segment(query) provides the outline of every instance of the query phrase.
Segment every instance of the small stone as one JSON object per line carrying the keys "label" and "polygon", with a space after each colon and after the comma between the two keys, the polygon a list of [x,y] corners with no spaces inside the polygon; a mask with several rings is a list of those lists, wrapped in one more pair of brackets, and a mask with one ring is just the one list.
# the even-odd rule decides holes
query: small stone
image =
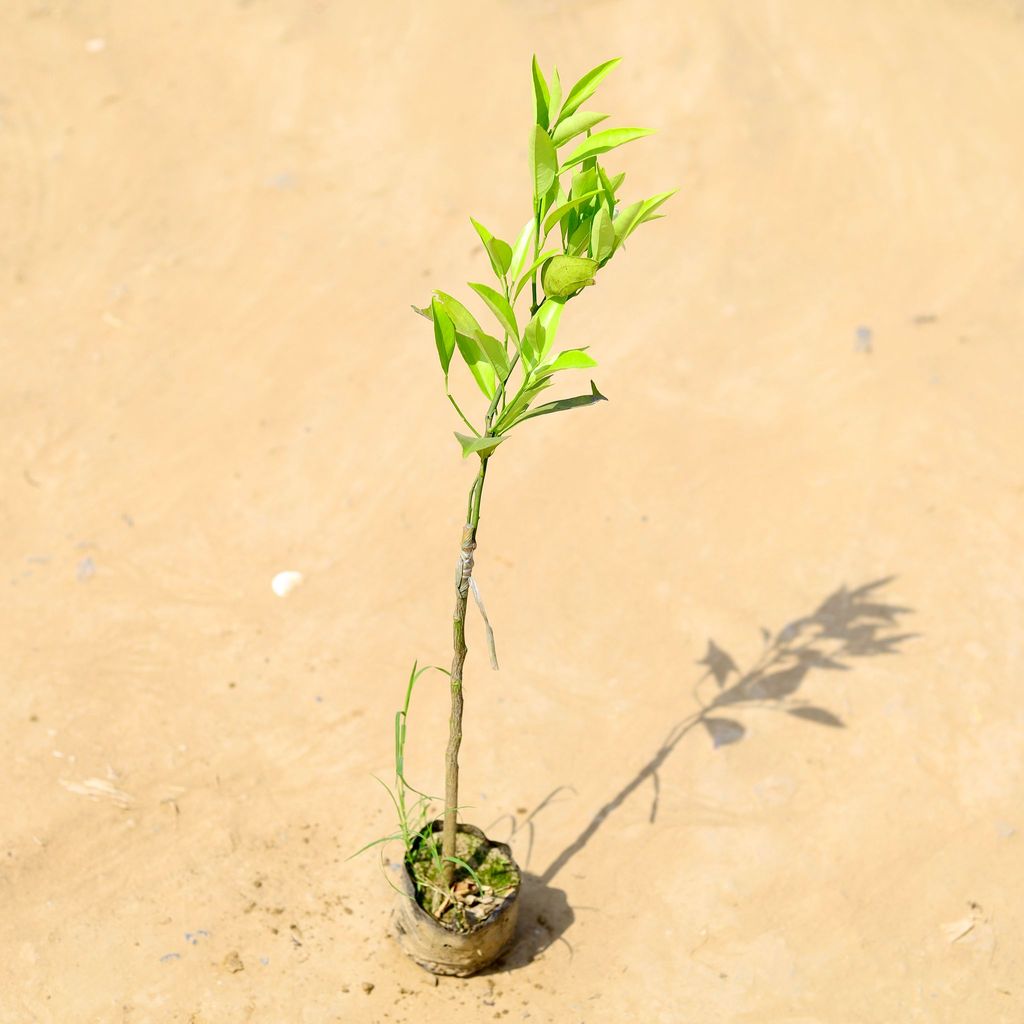
{"label": "small stone", "polygon": [[231,973],[237,973],[244,970],[244,965],[237,951],[232,951],[224,958],[224,967]]}
{"label": "small stone", "polygon": [[280,597],[286,597],[303,579],[303,573],[292,570],[287,570],[278,573],[274,576],[271,583],[271,587],[274,593]]}
{"label": "small stone", "polygon": [[371,982],[362,982],[362,990],[368,995],[372,993],[375,987],[375,985]]}

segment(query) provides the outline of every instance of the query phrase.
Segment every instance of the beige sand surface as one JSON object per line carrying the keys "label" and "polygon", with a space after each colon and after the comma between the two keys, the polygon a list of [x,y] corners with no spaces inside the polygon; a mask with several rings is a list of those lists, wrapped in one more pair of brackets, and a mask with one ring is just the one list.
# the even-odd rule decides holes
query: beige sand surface
{"label": "beige sand surface", "polygon": [[[427,3],[7,0],[0,14],[0,503],[3,797],[0,854],[0,1020],[3,1024],[478,1021],[826,1024],[1024,1021],[1024,330],[1024,10],[1018,2],[797,0]],[[527,216],[528,59],[533,50],[572,76],[613,54],[625,57],[597,106],[660,133],[620,154],[637,195],[680,185],[667,219],[647,228],[564,320],[566,339],[593,346],[608,405],[528,425],[493,460],[476,563],[503,664],[488,671],[478,619],[472,620],[463,776],[472,819],[512,842],[528,871],[522,938],[502,972],[434,985],[384,938],[392,895],[374,857],[345,857],[392,822],[373,773],[389,773],[391,718],[412,659],[446,662],[451,575],[472,466],[459,460],[429,332],[408,306],[486,272],[466,215],[512,235]],[[409,760],[418,783],[439,790],[445,687],[436,674],[416,695]],[[305,581],[283,599],[269,585],[279,570],[302,571]],[[764,626],[785,657],[760,661]]]}

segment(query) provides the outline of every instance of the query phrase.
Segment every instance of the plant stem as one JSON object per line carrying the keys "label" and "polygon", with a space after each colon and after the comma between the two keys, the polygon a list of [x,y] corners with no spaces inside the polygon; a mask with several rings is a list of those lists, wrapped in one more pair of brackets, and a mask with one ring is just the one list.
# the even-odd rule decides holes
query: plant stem
{"label": "plant stem", "polygon": [[465,639],[465,621],[470,580],[472,574],[481,500],[488,459],[481,458],[480,471],[470,490],[466,524],[463,529],[459,560],[455,576],[456,603],[453,618],[453,643],[454,651],[450,679],[451,706],[448,743],[446,753],[445,790],[445,803],[442,839],[442,852],[446,884],[451,885],[456,865],[452,860],[456,855],[456,843],[459,777],[458,758],[462,735],[463,699],[462,676],[467,650]]}
{"label": "plant stem", "polygon": [[446,392],[449,400],[462,420],[472,432],[476,436],[480,436],[479,432],[468,419],[463,412],[453,397],[450,392]]}
{"label": "plant stem", "polygon": [[[536,199],[534,211],[535,215],[534,248],[533,258],[535,262],[539,254],[540,250],[541,212],[541,199]],[[531,284],[532,290],[531,317],[536,314],[539,307],[538,299],[537,280],[537,271],[535,269],[532,275],[532,280]]]}

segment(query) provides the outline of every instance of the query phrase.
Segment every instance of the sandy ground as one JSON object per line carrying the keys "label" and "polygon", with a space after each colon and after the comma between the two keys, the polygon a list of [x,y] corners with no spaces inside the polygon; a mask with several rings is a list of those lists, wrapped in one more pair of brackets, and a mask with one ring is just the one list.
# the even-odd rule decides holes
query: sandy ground
{"label": "sandy ground", "polygon": [[[1024,626],[1024,337],[1024,25],[1020,4],[989,2],[612,2],[394,3],[10,1],[0,16],[0,288],[3,757],[0,1022],[29,1022],[634,1022],[1018,1022],[1024,1019]],[[612,54],[626,58],[596,106],[660,134],[620,153],[636,195],[679,185],[680,195],[566,316],[563,334],[593,347],[608,405],[526,426],[491,464],[477,562],[503,665],[488,671],[478,619],[471,626],[463,780],[471,819],[511,841],[528,872],[521,939],[501,970],[467,981],[431,982],[384,937],[392,894],[374,857],[345,858],[392,823],[373,773],[389,773],[392,716],[412,660],[446,662],[451,575],[472,465],[459,460],[429,332],[408,305],[486,273],[467,215],[508,236],[528,217],[529,55],[574,76]],[[446,693],[439,675],[425,678],[414,702],[409,767],[420,785],[439,791]],[[282,599],[269,587],[277,571],[300,570],[304,583]]]}

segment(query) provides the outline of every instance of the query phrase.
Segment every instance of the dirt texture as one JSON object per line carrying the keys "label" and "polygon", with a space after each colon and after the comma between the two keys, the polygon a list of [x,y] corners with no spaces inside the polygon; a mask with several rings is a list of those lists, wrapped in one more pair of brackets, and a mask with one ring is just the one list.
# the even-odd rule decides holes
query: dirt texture
{"label": "dirt texture", "polygon": [[[8,0],[0,11],[0,510],[3,794],[0,798],[0,1023],[166,1024],[488,1021],[1016,1024],[1024,1018],[1024,345],[1024,9],[1019,2],[819,0],[413,3]],[[373,855],[345,858],[394,822],[374,775],[389,776],[395,712],[412,662],[449,664],[452,579],[473,463],[460,459],[429,328],[408,307],[489,273],[467,216],[511,237],[528,217],[529,58],[533,50],[570,79],[614,54],[625,57],[592,106],[659,132],[608,160],[636,197],[679,186],[663,220],[644,227],[562,320],[564,341],[591,346],[606,404],[525,424],[492,459],[475,568],[496,637],[501,673],[490,671],[481,620],[470,606],[461,796],[467,818],[511,845],[524,874],[519,942],[497,972],[435,983],[385,936],[394,895]],[[413,696],[406,764],[412,783],[434,793],[443,787],[446,680],[430,672]]]}

